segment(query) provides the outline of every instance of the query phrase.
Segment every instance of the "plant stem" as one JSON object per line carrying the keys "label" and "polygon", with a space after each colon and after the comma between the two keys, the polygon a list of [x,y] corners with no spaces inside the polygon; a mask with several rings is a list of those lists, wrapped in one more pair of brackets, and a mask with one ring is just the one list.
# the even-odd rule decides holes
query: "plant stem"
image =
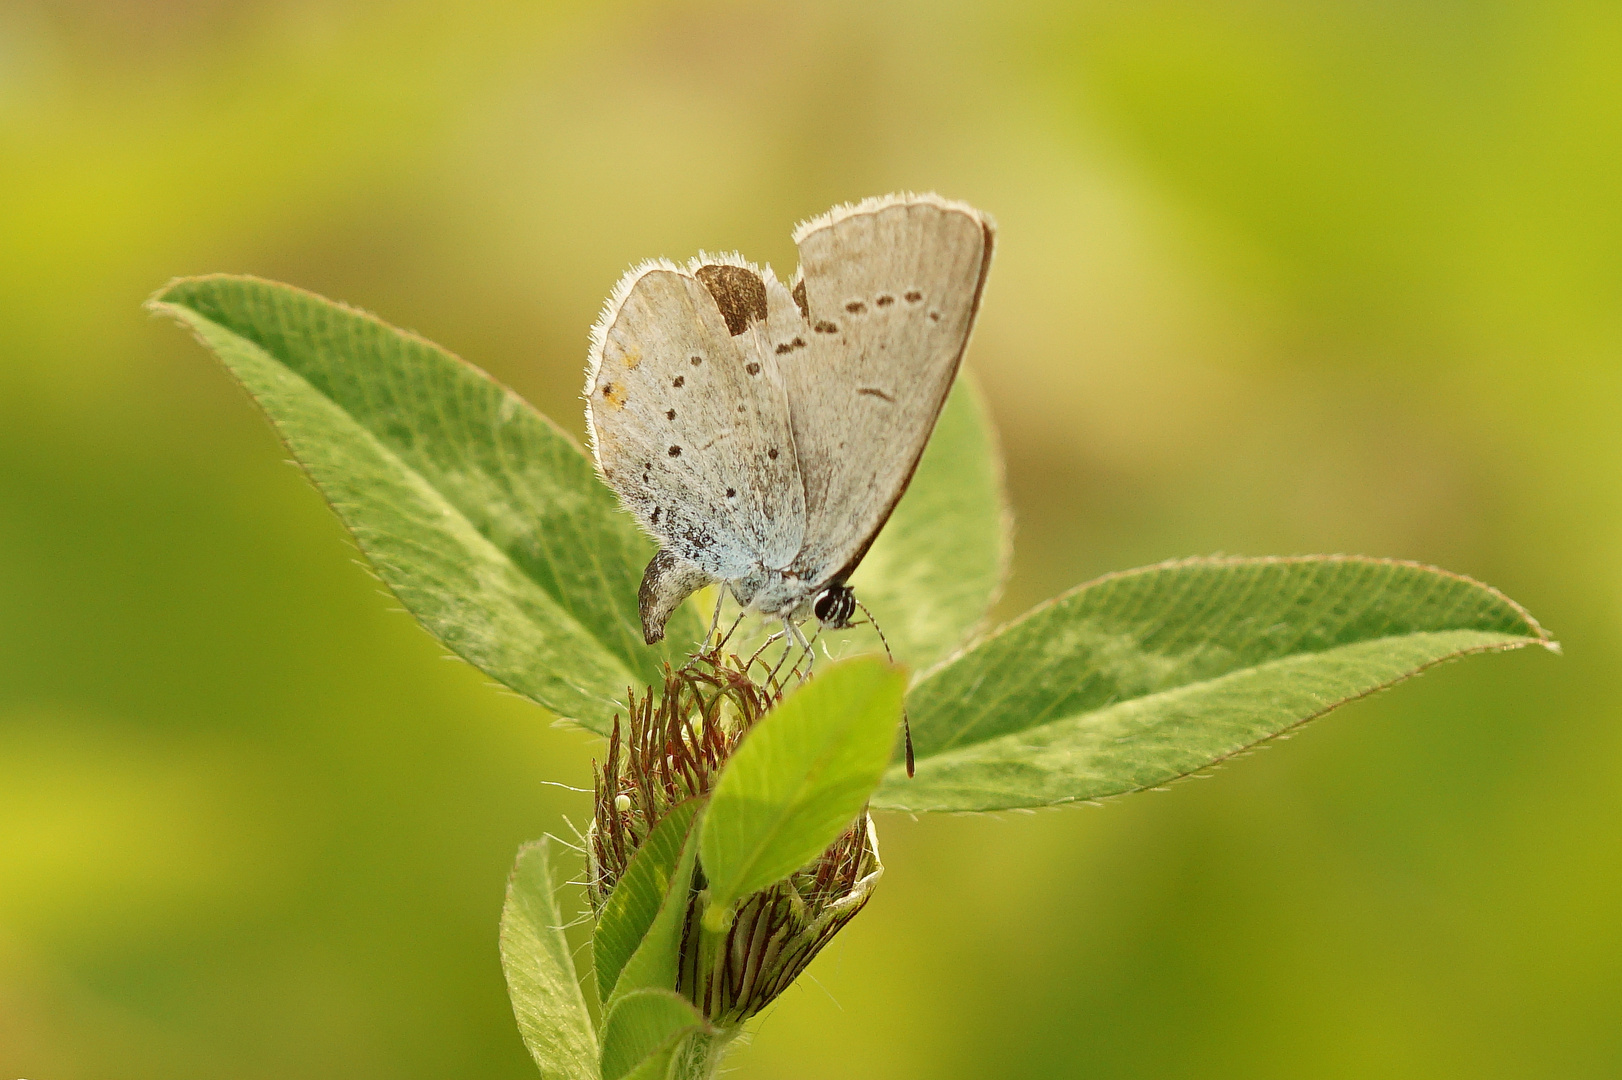
{"label": "plant stem", "polygon": [[680,1050],[670,1074],[671,1080],[710,1080],[716,1075],[723,1056],[733,1040],[740,1032],[740,1028],[726,1028],[710,1033],[700,1033],[691,1037]]}

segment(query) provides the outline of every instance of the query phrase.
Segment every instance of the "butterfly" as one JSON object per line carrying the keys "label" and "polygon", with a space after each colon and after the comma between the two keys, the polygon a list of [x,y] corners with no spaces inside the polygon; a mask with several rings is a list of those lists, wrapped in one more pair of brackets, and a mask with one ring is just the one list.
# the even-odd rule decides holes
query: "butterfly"
{"label": "butterfly", "polygon": [[858,603],[847,583],[908,486],[958,369],[977,313],[992,255],[995,227],[986,214],[932,194],[897,194],[834,208],[795,229],[800,266],[789,285],[738,255],[698,256],[683,267],[661,259],[636,266],[616,285],[592,333],[585,394],[592,453],[601,476],[659,548],[643,575],[637,602],[645,640],[658,642],[675,607],[702,586],[722,583],[744,609],[783,621],[786,632],[813,615],[825,628],[848,628]]}

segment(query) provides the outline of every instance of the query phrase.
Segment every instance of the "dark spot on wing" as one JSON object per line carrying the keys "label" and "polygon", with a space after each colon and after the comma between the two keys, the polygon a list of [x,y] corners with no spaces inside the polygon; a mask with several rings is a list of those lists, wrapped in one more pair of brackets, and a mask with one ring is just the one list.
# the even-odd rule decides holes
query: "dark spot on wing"
{"label": "dark spot on wing", "polygon": [[912,290],[904,293],[904,298],[910,303],[916,303],[922,300],[922,293],[916,290]]}
{"label": "dark spot on wing", "polygon": [[662,508],[658,506],[655,506],[651,515],[650,519],[652,523],[657,523],[659,520]]}
{"label": "dark spot on wing", "polygon": [[803,279],[794,285],[791,295],[800,312],[803,320],[809,321],[808,305],[805,284]]}
{"label": "dark spot on wing", "polygon": [[747,363],[745,370],[751,376],[760,374],[760,364],[756,362]]}
{"label": "dark spot on wing", "polygon": [[845,304],[845,310],[850,313],[857,314],[864,312],[867,306],[861,301],[853,301]]}
{"label": "dark spot on wing", "polygon": [[795,348],[804,348],[807,344],[803,338],[796,336],[790,344]]}
{"label": "dark spot on wing", "polygon": [[878,397],[889,403],[894,404],[895,400],[891,395],[880,389],[872,387],[862,387],[858,389],[858,394]]}
{"label": "dark spot on wing", "polygon": [[731,335],[736,336],[744,332],[751,321],[764,321],[767,316],[767,300],[764,284],[760,276],[748,268],[722,264],[713,264],[700,267],[694,274],[712,295]]}
{"label": "dark spot on wing", "polygon": [[702,363],[702,357],[698,355],[694,355],[690,357],[690,365],[697,366]]}
{"label": "dark spot on wing", "polygon": [[612,479],[614,475],[613,469],[605,467],[604,470],[604,475],[606,479]]}
{"label": "dark spot on wing", "polygon": [[876,297],[875,303],[881,307],[887,307],[895,303],[895,297],[887,294]]}
{"label": "dark spot on wing", "polygon": [[931,311],[929,314],[929,318],[933,321],[939,322],[941,316],[939,311]]}
{"label": "dark spot on wing", "polygon": [[685,380],[684,376],[678,376],[673,379],[672,386],[678,388],[683,387]]}
{"label": "dark spot on wing", "polygon": [[739,404],[737,407],[737,411],[741,413],[746,411],[746,406],[743,404]]}
{"label": "dark spot on wing", "polygon": [[669,447],[667,452],[669,457],[679,457],[683,449],[679,446],[673,445]]}
{"label": "dark spot on wing", "polygon": [[782,343],[776,346],[775,351],[776,355],[783,355],[792,351],[794,347],[791,343]]}
{"label": "dark spot on wing", "polygon": [[668,409],[666,415],[668,420],[674,420],[676,417],[676,411],[673,409]]}
{"label": "dark spot on wing", "polygon": [[837,325],[831,322],[824,320],[816,323],[813,328],[816,332],[830,334],[837,333],[839,329]]}
{"label": "dark spot on wing", "polygon": [[695,549],[702,549],[712,546],[715,542],[715,537],[713,531],[697,523],[692,523],[692,519],[688,517],[682,526],[673,530],[674,538]]}
{"label": "dark spot on wing", "polygon": [[726,498],[736,498],[736,490],[730,487],[726,489]]}
{"label": "dark spot on wing", "polygon": [[779,454],[779,450],[777,448],[773,448],[768,451],[768,457],[774,460],[778,458]]}

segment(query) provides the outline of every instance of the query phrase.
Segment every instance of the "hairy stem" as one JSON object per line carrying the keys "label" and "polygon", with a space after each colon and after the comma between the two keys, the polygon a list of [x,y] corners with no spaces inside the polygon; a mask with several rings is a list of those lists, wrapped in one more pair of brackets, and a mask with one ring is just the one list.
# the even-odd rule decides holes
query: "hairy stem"
{"label": "hairy stem", "polygon": [[717,1075],[721,1061],[732,1042],[740,1032],[741,1028],[724,1028],[711,1033],[698,1033],[689,1038],[679,1052],[670,1074],[671,1080],[710,1080]]}

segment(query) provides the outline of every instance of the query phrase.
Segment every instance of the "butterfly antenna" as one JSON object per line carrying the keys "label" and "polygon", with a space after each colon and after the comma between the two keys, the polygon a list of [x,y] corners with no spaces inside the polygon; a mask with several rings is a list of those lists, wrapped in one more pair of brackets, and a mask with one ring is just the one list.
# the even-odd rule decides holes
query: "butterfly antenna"
{"label": "butterfly antenna", "polygon": [[[904,706],[902,716],[904,732],[905,764],[908,777],[913,778],[915,771],[915,759],[913,743],[910,731],[910,723]],[[886,653],[887,659],[894,665],[894,658],[881,627],[866,606],[852,597],[857,607],[862,611],[869,623],[874,629]]]}

